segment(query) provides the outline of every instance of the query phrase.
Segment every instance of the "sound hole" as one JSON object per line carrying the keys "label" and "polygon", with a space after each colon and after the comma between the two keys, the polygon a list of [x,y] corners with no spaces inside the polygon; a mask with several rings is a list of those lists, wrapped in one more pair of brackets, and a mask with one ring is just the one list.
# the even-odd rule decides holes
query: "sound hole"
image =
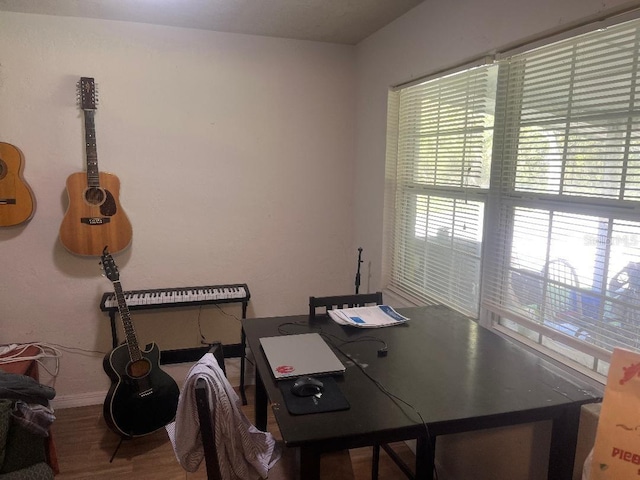
{"label": "sound hole", "polygon": [[5,163],[1,158],[0,160],[0,180],[4,178],[6,176],[7,172],[7,168]]}
{"label": "sound hole", "polygon": [[91,205],[101,205],[104,201],[106,197],[105,191],[101,188],[97,187],[89,187],[85,192],[85,198],[87,202]]}
{"label": "sound hole", "polygon": [[139,378],[143,377],[149,373],[151,366],[148,360],[143,358],[143,359],[133,362],[129,363],[127,367],[127,372],[130,377],[135,378]]}

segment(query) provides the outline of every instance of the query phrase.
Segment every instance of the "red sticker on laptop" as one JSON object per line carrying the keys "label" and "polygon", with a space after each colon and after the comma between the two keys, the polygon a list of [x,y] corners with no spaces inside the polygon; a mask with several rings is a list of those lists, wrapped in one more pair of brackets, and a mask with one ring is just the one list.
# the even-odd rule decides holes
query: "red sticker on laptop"
{"label": "red sticker on laptop", "polygon": [[293,366],[283,365],[276,367],[276,371],[281,374],[287,374],[292,372],[296,369]]}

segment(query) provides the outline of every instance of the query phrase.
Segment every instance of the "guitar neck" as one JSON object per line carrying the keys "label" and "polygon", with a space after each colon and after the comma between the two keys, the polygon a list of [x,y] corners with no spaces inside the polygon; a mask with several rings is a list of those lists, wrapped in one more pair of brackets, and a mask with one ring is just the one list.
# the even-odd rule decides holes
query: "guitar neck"
{"label": "guitar neck", "polygon": [[130,356],[132,363],[143,358],[137,340],[134,327],[130,315],[121,284],[119,281],[114,281],[113,283],[118,305],[118,310],[123,323],[123,326]]}
{"label": "guitar neck", "polygon": [[87,179],[87,183],[89,187],[99,187],[100,185],[97,153],[97,149],[95,127],[94,117],[95,115],[95,110],[88,109],[84,110],[85,128],[86,165]]}

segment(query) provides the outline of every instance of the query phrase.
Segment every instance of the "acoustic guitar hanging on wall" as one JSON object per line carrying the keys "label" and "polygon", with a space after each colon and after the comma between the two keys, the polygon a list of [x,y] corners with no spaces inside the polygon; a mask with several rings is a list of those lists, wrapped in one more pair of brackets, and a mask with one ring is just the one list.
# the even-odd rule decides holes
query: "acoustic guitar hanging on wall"
{"label": "acoustic guitar hanging on wall", "polygon": [[0,227],[6,227],[18,225],[26,222],[32,218],[35,210],[35,198],[31,189],[23,178],[24,160],[22,152],[16,147],[8,143],[0,142]]}
{"label": "acoustic guitar hanging on wall", "polygon": [[109,245],[112,253],[116,253],[126,248],[132,241],[132,226],[119,201],[120,182],[117,176],[109,173],[99,172],[94,117],[97,104],[94,78],[82,77],[78,85],[81,108],[84,113],[86,161],[86,172],[78,172],[68,177],[66,184],[69,204],[60,228],[60,239],[65,248],[75,254],[91,256],[101,256],[104,245]]}

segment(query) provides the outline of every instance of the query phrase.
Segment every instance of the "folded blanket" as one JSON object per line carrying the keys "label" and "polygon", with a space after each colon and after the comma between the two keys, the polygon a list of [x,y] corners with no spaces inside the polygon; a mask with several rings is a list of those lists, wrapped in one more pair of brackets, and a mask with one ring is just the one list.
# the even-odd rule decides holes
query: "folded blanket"
{"label": "folded blanket", "polygon": [[39,383],[31,377],[24,375],[4,372],[0,371],[0,398],[4,398],[21,400],[31,404],[35,403],[47,406],[50,400],[54,398],[56,394],[55,390],[51,387]]}

